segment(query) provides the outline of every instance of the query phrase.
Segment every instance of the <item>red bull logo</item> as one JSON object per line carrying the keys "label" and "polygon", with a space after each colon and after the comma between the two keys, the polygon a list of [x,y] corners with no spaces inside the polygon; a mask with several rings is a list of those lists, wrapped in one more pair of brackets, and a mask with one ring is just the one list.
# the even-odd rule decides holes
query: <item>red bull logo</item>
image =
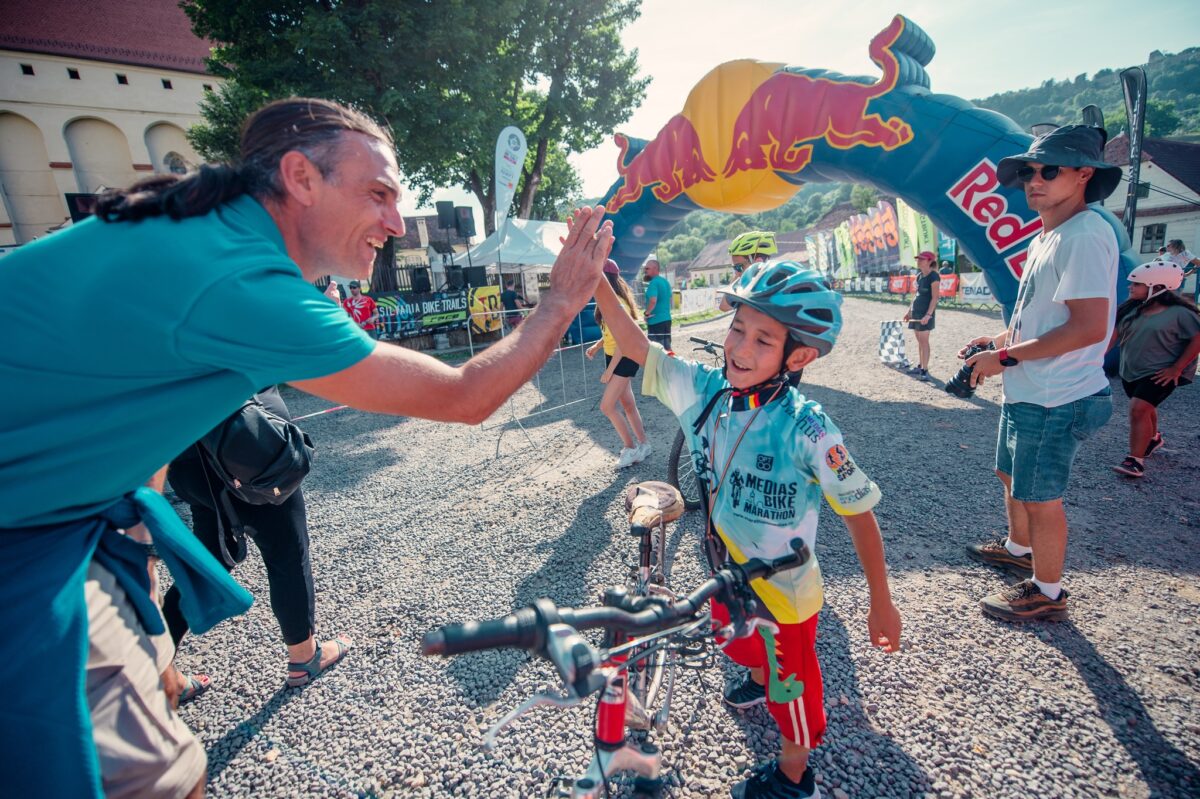
{"label": "red bull logo", "polygon": [[[1019,215],[1010,212],[1006,196],[998,191],[999,183],[995,166],[989,159],[984,158],[947,191],[947,195],[973,222],[986,230],[987,240],[997,254],[1013,248],[1037,234],[1042,228],[1042,221],[1037,217],[1026,223]],[[1019,279],[1027,256],[1027,249],[1023,247],[1020,251],[1006,258],[1005,262],[1012,274]]]}
{"label": "red bull logo", "polygon": [[736,120],[733,130],[733,146],[722,173],[728,177],[742,171],[768,168],[789,173],[799,172],[810,163],[813,151],[812,141],[823,140],[840,150],[858,146],[875,146],[890,150],[912,141],[912,128],[897,116],[885,120],[879,115],[865,112],[868,102],[885,94],[895,88],[899,75],[899,61],[891,49],[904,30],[905,20],[897,15],[888,27],[874,37],[869,49],[871,59],[884,71],[880,80],[873,84],[818,78],[787,72],[778,72],[756,88]]}
{"label": "red bull logo", "polygon": [[610,214],[627,203],[639,200],[644,189],[653,186],[652,194],[663,202],[670,202],[696,183],[713,180],[716,175],[703,156],[700,139],[691,121],[682,114],[676,114],[662,129],[659,134],[626,164],[625,157],[629,148],[628,138],[618,133],[615,138],[620,150],[617,169],[621,177],[621,185],[606,206]]}

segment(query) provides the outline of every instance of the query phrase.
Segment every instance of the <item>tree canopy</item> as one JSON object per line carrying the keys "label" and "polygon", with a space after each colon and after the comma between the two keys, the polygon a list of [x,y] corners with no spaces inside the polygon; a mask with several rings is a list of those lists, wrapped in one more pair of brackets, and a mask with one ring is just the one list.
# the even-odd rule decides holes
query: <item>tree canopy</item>
{"label": "tree canopy", "polygon": [[624,49],[620,31],[640,14],[640,0],[582,3],[571,0],[492,0],[486,4],[457,0],[428,3],[376,0],[337,3],[296,0],[183,0],[197,34],[217,43],[208,67],[227,82],[201,105],[206,122],[190,133],[195,147],[209,159],[236,155],[237,126],[244,115],[271,98],[293,95],[326,97],[358,106],[388,126],[395,137],[399,167],[423,204],[440,187],[458,184],[474,192],[482,205],[488,233],[493,230],[495,144],[500,130],[513,123],[524,131],[530,147],[516,197],[517,215],[560,211],[579,196],[579,182],[566,156],[595,146],[627,119],[643,98],[649,80],[638,76],[637,51]]}

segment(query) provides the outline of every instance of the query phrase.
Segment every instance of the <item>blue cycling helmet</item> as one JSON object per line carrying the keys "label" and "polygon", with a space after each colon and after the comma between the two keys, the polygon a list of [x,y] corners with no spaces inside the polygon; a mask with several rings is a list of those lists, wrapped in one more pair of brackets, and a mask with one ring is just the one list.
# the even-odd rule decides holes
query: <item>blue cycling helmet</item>
{"label": "blue cycling helmet", "polygon": [[787,327],[792,338],[801,344],[815,348],[821,356],[828,354],[834,346],[842,324],[840,309],[842,296],[831,289],[822,275],[793,261],[784,261],[776,263],[756,263],[749,266],[740,278],[728,288],[721,291],[732,307],[744,303],[780,322]]}

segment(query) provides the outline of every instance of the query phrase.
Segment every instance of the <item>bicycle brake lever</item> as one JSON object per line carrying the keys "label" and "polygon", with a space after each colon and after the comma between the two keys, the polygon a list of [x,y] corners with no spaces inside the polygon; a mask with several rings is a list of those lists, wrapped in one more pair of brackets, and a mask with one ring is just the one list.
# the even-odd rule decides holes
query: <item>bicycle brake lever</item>
{"label": "bicycle brake lever", "polygon": [[487,731],[481,740],[482,747],[489,752],[494,751],[498,734],[508,727],[519,718],[536,707],[547,705],[563,708],[576,706],[582,701],[581,697],[548,693],[539,693],[529,698],[506,714]]}

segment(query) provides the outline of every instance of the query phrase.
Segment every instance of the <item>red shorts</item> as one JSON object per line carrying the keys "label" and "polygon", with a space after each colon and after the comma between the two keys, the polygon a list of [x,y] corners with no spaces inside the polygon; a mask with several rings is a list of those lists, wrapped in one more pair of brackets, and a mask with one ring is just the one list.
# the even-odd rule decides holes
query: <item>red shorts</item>
{"label": "red shorts", "polygon": [[[723,652],[735,662],[748,668],[764,668],[767,678],[767,708],[779,727],[781,734],[790,741],[811,750],[820,744],[826,727],[821,673],[815,650],[817,618],[816,614],[800,624],[780,625],[778,635],[759,627],[751,636],[733,641]],[[712,603],[713,619],[723,626],[729,622],[729,611],[715,599]],[[773,653],[768,656],[768,646]]]}

